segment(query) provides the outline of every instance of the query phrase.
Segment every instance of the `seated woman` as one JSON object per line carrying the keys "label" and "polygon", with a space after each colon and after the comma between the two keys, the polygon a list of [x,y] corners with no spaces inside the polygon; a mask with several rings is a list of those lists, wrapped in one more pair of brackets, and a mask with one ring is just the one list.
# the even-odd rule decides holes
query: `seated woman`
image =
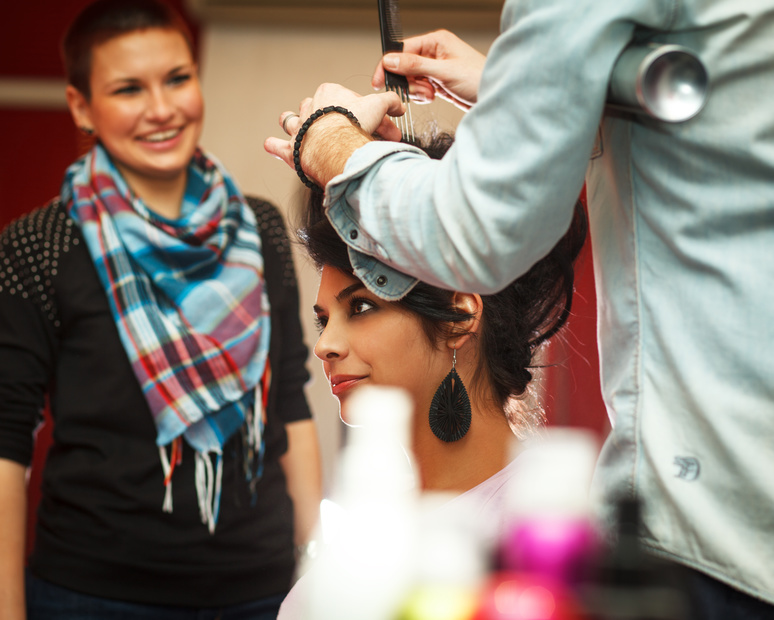
{"label": "seated woman", "polygon": [[[301,241],[322,274],[315,309],[321,332],[314,350],[322,362],[333,393],[343,404],[354,387],[368,384],[401,386],[413,396],[416,412],[413,428],[413,448],[423,489],[467,492],[488,479],[506,466],[513,432],[522,436],[543,419],[540,410],[524,408],[518,400],[526,394],[532,378],[533,359],[540,346],[559,331],[570,315],[574,278],[573,264],[586,238],[586,219],[580,204],[568,232],[545,258],[499,293],[485,296],[441,289],[420,282],[398,302],[385,302],[354,276],[346,247],[325,218],[319,194],[313,194],[300,235]],[[444,133],[424,148],[431,156],[441,157],[453,139]],[[446,407],[444,389],[459,382],[459,389],[469,394],[452,407]]]}
{"label": "seated woman", "polygon": [[[315,310],[321,333],[313,351],[322,361],[334,395],[343,406],[356,388],[365,385],[389,385],[402,387],[412,396],[415,407],[411,426],[413,454],[421,489],[452,492],[497,512],[505,483],[513,473],[512,450],[514,435],[523,436],[543,420],[539,407],[524,407],[521,402],[530,385],[535,355],[542,344],[557,333],[570,316],[574,276],[573,266],[586,238],[586,218],[579,204],[569,230],[549,254],[501,292],[484,296],[440,289],[419,281],[400,301],[387,302],[372,292],[353,274],[347,249],[324,215],[320,194],[313,193],[299,237],[321,274]],[[300,617],[299,582],[283,604],[279,618]],[[425,149],[433,156],[439,156],[450,146],[451,137],[443,135]]]}

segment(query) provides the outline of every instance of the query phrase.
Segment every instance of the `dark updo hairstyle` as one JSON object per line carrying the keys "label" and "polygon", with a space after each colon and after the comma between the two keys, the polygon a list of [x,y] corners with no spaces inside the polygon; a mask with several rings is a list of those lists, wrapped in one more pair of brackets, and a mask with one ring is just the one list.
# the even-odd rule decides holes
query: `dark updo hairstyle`
{"label": "dark updo hairstyle", "polygon": [[[533,358],[540,345],[556,334],[568,319],[571,309],[574,281],[574,263],[586,239],[587,225],[586,215],[581,203],[577,202],[570,227],[552,250],[526,273],[495,294],[482,296],[483,306],[481,328],[478,333],[480,352],[476,381],[485,378],[491,386],[499,405],[508,412],[510,399],[523,396],[532,378]],[[325,217],[321,194],[312,192],[303,214],[298,237],[319,270],[327,265],[353,275],[346,246]],[[408,294],[396,303],[418,316],[430,341],[436,345],[446,336],[457,333],[453,325],[472,317],[456,310],[452,303],[454,292],[432,286],[420,281]],[[450,134],[439,134],[420,147],[435,159],[441,158],[454,141]],[[512,427],[521,426],[508,415]]]}
{"label": "dark updo hairstyle", "polygon": [[91,100],[90,83],[92,50],[96,46],[118,36],[136,31],[155,28],[176,30],[181,33],[193,55],[194,51],[190,29],[182,17],[169,6],[156,0],[97,0],[78,14],[65,34],[62,45],[62,55],[68,83],[77,89],[87,100]]}

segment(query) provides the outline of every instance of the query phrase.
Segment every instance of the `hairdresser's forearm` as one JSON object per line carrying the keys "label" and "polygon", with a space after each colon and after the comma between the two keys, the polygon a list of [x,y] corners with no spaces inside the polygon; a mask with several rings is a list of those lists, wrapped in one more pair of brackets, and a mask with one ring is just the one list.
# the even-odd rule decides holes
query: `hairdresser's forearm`
{"label": "hairdresser's forearm", "polygon": [[303,138],[300,153],[302,166],[307,176],[324,188],[331,179],[343,172],[346,162],[355,150],[374,139],[355,125],[343,115],[332,113],[321,117],[311,125]]}

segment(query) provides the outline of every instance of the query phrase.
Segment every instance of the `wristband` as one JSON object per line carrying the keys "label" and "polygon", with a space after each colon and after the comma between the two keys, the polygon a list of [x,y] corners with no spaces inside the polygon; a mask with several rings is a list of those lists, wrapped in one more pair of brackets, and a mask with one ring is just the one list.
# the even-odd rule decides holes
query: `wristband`
{"label": "wristband", "polygon": [[326,114],[334,112],[344,115],[356,126],[360,127],[359,122],[352,112],[345,108],[340,106],[327,106],[316,111],[303,123],[295,137],[293,155],[293,159],[296,172],[302,182],[308,187],[314,191],[319,192],[324,192],[322,188],[308,178],[303,171],[300,160],[300,148],[303,139],[311,124]]}

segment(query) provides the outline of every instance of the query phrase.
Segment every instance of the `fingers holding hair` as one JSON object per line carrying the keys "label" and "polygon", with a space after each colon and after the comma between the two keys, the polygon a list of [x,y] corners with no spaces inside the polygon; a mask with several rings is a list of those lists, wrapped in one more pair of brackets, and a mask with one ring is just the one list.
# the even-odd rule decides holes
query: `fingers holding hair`
{"label": "fingers holding hair", "polygon": [[432,101],[435,96],[439,96],[467,111],[477,99],[478,88],[486,57],[482,54],[447,30],[440,30],[426,34],[405,39],[403,53],[390,53],[385,55],[377,67],[372,78],[372,84],[376,89],[384,88],[384,70],[407,76],[409,83],[409,91],[412,98],[419,102]]}
{"label": "fingers holding hair", "polygon": [[[306,98],[300,104],[298,113],[288,110],[281,113],[277,122],[288,138],[268,137],[264,143],[264,149],[270,154],[282,160],[290,167],[294,167],[293,157],[294,141],[299,129],[314,111],[330,106],[340,106],[352,112],[357,119],[362,129],[369,136],[376,135],[385,140],[400,141],[401,133],[397,126],[390,120],[388,116],[399,116],[405,113],[405,107],[397,94],[390,92],[362,96],[338,84],[322,84],[317,90],[312,98]],[[322,126],[335,123],[335,119],[322,118],[315,122],[315,129],[318,123]]]}

